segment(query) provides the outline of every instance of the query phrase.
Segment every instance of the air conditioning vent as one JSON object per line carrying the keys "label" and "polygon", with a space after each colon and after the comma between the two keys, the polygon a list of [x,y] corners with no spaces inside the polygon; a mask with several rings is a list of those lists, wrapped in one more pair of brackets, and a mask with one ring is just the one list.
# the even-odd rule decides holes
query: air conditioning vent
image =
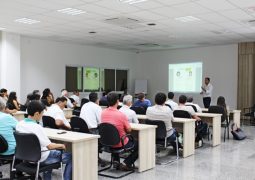
{"label": "air conditioning vent", "polygon": [[124,17],[115,17],[117,18],[113,18],[105,19],[104,22],[110,24],[118,26],[129,29],[134,29],[147,27],[143,24],[145,22],[142,20],[132,18]]}

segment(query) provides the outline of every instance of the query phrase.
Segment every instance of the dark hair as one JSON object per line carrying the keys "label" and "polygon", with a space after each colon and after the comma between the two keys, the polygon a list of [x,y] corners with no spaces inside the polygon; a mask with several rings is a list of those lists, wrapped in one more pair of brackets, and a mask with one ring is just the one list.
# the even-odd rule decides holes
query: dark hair
{"label": "dark hair", "polygon": [[62,102],[68,101],[66,100],[68,99],[63,96],[61,97],[56,98],[56,99],[55,103]]}
{"label": "dark hair", "polygon": [[91,92],[89,95],[89,99],[90,101],[95,103],[98,99],[98,94],[94,92]]}
{"label": "dark hair", "polygon": [[41,98],[42,99],[47,99],[47,98],[51,93],[50,89],[48,88],[47,88],[43,90],[43,94]]}
{"label": "dark hair", "polygon": [[7,91],[7,89],[3,88],[0,90],[0,93],[6,93]]}
{"label": "dark hair", "polygon": [[45,106],[49,107],[51,104],[45,99],[41,99],[41,103]]}
{"label": "dark hair", "polygon": [[137,97],[140,101],[141,100],[144,98],[145,98],[145,94],[143,93],[139,93]]}
{"label": "dark hair", "polygon": [[185,95],[181,95],[179,98],[179,103],[184,104],[187,102],[187,97]]}
{"label": "dark hair", "polygon": [[29,104],[28,102],[27,110],[27,114],[31,116],[35,116],[33,115],[37,112],[41,113],[45,108],[45,107],[41,102],[37,100],[35,100],[31,101]]}
{"label": "dark hair", "polygon": [[41,92],[39,90],[35,90],[31,93],[34,94],[39,94]]}
{"label": "dark hair", "polygon": [[226,110],[226,106],[225,99],[223,96],[219,96],[217,100],[217,105],[220,106],[224,107]]}
{"label": "dark hair", "polygon": [[8,102],[11,102],[12,104],[13,100],[17,100],[16,92],[10,92],[8,100]]}
{"label": "dark hair", "polygon": [[166,98],[166,94],[160,92],[156,94],[155,97],[155,103],[158,105],[163,105],[165,103],[167,96]]}
{"label": "dark hair", "polygon": [[193,102],[193,97],[191,96],[187,98],[187,102]]}
{"label": "dark hair", "polygon": [[210,83],[210,78],[209,77],[205,77],[205,79],[207,79]]}
{"label": "dark hair", "polygon": [[119,98],[118,94],[114,93],[110,93],[107,95],[107,99],[109,106],[114,106],[117,102]]}
{"label": "dark hair", "polygon": [[168,92],[168,97],[169,99],[173,99],[174,97],[174,93],[172,92]]}

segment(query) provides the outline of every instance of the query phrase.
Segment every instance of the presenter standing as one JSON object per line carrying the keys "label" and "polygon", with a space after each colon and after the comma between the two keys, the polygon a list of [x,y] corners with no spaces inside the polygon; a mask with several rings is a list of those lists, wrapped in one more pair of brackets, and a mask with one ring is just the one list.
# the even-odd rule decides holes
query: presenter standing
{"label": "presenter standing", "polygon": [[202,90],[200,94],[203,95],[203,103],[205,108],[209,108],[211,101],[211,99],[213,87],[210,82],[210,78],[208,77],[206,77],[205,80],[205,85],[201,87]]}

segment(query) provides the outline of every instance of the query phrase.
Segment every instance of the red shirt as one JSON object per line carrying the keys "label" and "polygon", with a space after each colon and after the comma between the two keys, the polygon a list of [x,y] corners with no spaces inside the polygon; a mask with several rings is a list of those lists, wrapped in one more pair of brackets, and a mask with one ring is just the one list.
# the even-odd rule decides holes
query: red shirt
{"label": "red shirt", "polygon": [[[101,118],[101,122],[104,123],[109,123],[113,125],[117,128],[118,132],[119,132],[120,138],[125,135],[126,135],[126,130],[130,128],[130,124],[129,124],[127,116],[118,110],[118,109],[111,107],[108,108],[102,111]],[[125,146],[128,142],[128,138],[125,138],[124,143]],[[121,142],[117,145],[113,147],[120,147],[122,146]]]}

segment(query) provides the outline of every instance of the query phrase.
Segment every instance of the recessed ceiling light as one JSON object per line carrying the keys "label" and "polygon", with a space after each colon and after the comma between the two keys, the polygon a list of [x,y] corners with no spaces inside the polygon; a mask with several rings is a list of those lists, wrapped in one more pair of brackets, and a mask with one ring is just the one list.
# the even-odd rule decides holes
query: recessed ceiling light
{"label": "recessed ceiling light", "polygon": [[78,15],[86,13],[85,11],[77,9],[71,8],[67,8],[58,10],[57,11],[64,14],[73,15]]}
{"label": "recessed ceiling light", "polygon": [[92,34],[96,34],[96,32],[95,31],[91,31],[88,33]]}
{"label": "recessed ceiling light", "polygon": [[183,16],[185,17],[181,17],[175,18],[176,21],[185,22],[189,22],[200,21],[200,19],[193,16]]}
{"label": "recessed ceiling light", "polygon": [[118,0],[123,3],[134,4],[144,2],[149,0]]}
{"label": "recessed ceiling light", "polygon": [[19,18],[21,19],[16,19],[15,22],[23,23],[28,24],[33,24],[41,22],[40,21],[27,18]]}
{"label": "recessed ceiling light", "polygon": [[151,26],[155,26],[157,24],[153,23],[148,23],[147,25]]}

